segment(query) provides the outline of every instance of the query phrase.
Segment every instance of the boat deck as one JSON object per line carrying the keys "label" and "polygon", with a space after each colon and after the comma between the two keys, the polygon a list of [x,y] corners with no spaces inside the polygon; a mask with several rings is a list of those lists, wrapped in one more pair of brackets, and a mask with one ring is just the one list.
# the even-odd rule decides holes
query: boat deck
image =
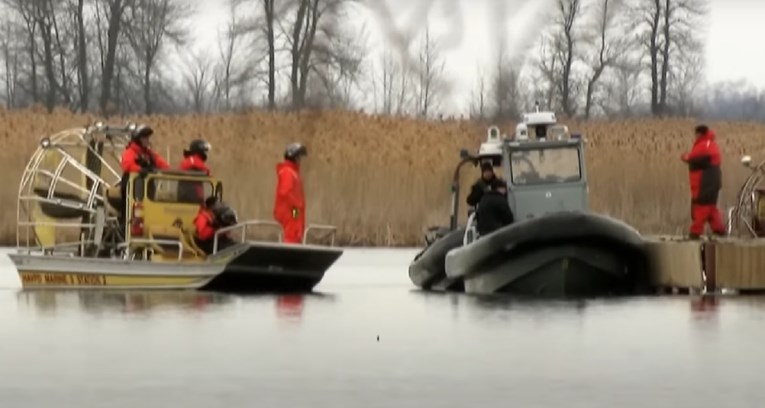
{"label": "boat deck", "polygon": [[692,241],[672,236],[653,236],[646,239],[648,249],[652,283],[660,292],[687,293],[733,291],[740,293],[748,293],[765,292],[765,239],[743,239],[728,238],[713,240]]}

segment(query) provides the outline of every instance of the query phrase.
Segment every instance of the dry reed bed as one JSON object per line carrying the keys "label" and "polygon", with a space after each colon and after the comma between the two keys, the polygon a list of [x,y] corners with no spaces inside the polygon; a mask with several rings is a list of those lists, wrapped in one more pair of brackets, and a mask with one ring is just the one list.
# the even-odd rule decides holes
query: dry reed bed
{"label": "dry reed bed", "polygon": [[[111,122],[122,123],[129,120],[148,123],[155,128],[154,145],[163,155],[169,151],[171,165],[179,164],[182,149],[191,139],[203,137],[214,144],[210,164],[215,174],[225,179],[225,197],[238,209],[241,218],[271,218],[276,167],[286,143],[299,139],[307,145],[311,156],[304,168],[309,222],[337,225],[339,242],[348,245],[420,245],[423,227],[448,223],[450,199],[449,181],[461,147],[475,150],[485,134],[485,125],[473,122],[426,122],[410,119],[369,116],[348,112],[303,113],[296,114],[254,112],[246,114],[225,114],[204,116],[112,118]],[[584,133],[587,141],[587,168],[591,183],[590,197],[593,209],[625,220],[645,233],[680,233],[684,231],[689,217],[687,170],[678,158],[692,143],[693,120],[648,120],[565,122],[572,131]],[[59,111],[49,114],[31,111],[0,112],[0,158],[7,168],[2,177],[4,189],[0,202],[5,210],[0,216],[0,242],[15,242],[16,191],[23,168],[41,136],[69,127],[80,126],[101,118]],[[715,131],[724,154],[724,188],[721,206],[729,206],[747,172],[737,163],[741,154],[765,157],[765,126],[759,124],[719,122],[710,124]],[[462,203],[469,183],[479,172],[472,170],[463,176]],[[512,131],[514,124],[506,123],[501,128]]]}

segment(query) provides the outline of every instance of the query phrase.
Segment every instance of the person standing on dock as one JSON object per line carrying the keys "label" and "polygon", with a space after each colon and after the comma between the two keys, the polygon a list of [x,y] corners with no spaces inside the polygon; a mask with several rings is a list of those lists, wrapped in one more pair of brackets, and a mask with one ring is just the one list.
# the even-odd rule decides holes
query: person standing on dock
{"label": "person standing on dock", "polygon": [[493,167],[492,159],[482,159],[480,163],[481,172],[481,177],[472,185],[471,190],[466,200],[467,204],[473,207],[477,206],[481,199],[484,193],[490,189],[492,183],[497,179]]}
{"label": "person standing on dock", "polygon": [[690,239],[698,239],[704,232],[704,228],[708,221],[714,233],[719,236],[727,235],[720,212],[717,206],[718,197],[722,182],[721,166],[721,156],[719,148],[715,140],[715,133],[705,125],[700,125],[695,128],[696,139],[690,152],[682,155],[681,159],[689,166],[689,180],[691,195],[691,208],[692,222],[689,233]]}
{"label": "person standing on dock", "polygon": [[284,161],[278,164],[276,168],[277,174],[277,182],[273,215],[276,220],[281,224],[283,231],[283,243],[302,243],[305,225],[305,200],[300,172],[300,163],[303,157],[307,156],[307,150],[301,143],[291,143],[284,152]]}

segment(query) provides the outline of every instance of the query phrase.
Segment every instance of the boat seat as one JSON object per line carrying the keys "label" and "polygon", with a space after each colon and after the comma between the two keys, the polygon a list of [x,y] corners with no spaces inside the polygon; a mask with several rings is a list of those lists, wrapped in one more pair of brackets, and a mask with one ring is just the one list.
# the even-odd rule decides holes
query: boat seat
{"label": "boat seat", "polygon": [[[188,234],[184,231],[177,227],[171,226],[153,226],[148,229],[148,235],[150,239],[159,239],[179,241],[183,246],[183,259],[192,258],[206,258],[206,254],[200,249],[196,245],[193,239],[189,239]],[[172,260],[177,259],[178,253],[178,249],[175,245],[159,244],[152,245],[157,253],[161,253],[167,260]]]}
{"label": "boat seat", "polygon": [[[38,201],[40,207],[43,213],[49,217],[56,219],[68,219],[81,218],[89,214],[86,210],[59,205],[45,201]],[[55,200],[60,200],[72,206],[84,205],[86,201],[80,194],[76,194],[65,192],[55,191],[52,197]],[[33,188],[34,194],[41,198],[48,198],[48,188]]]}

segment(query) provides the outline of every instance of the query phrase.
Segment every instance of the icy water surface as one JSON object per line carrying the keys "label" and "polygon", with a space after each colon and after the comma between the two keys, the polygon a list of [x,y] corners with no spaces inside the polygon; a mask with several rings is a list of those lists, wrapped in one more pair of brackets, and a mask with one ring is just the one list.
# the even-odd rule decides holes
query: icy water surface
{"label": "icy water surface", "polygon": [[15,270],[4,255],[0,259],[0,407],[186,407],[370,407],[568,407],[765,407],[765,380],[761,371],[765,360],[765,299],[724,297],[715,302],[694,297],[661,297],[585,302],[549,302],[421,293],[415,290],[407,277],[407,266],[415,250],[348,250],[311,296],[228,296],[197,293],[20,292]]}

